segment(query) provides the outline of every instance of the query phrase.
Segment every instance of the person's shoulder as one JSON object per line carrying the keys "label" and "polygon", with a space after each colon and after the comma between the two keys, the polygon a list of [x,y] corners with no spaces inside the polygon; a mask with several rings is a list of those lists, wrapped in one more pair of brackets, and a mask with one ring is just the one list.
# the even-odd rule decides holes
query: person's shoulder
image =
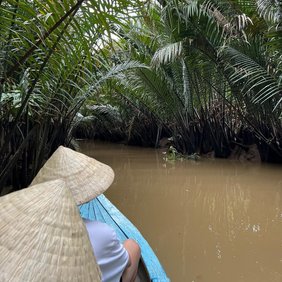
{"label": "person's shoulder", "polygon": [[84,221],[87,227],[101,228],[104,229],[112,229],[109,225],[103,222],[97,221],[96,220],[94,221],[86,219],[84,219]]}
{"label": "person's shoulder", "polygon": [[112,227],[105,223],[98,221],[96,221],[84,220],[87,229],[89,234],[92,236],[98,237],[100,238],[104,238],[104,240],[112,240],[116,239],[116,235],[114,230]]}

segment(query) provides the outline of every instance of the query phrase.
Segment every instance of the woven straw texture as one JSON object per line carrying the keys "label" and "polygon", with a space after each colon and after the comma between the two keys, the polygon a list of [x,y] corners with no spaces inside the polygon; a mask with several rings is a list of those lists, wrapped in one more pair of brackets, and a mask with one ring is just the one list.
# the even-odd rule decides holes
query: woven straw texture
{"label": "woven straw texture", "polygon": [[62,146],[60,146],[47,161],[35,177],[31,185],[57,179],[63,179],[72,193],[77,205],[82,204],[91,200],[102,193],[112,184],[114,177],[114,173],[111,167],[83,154]]}
{"label": "woven straw texture", "polygon": [[0,281],[18,281],[22,282],[31,281],[87,281],[100,281],[100,271],[97,265],[84,223],[80,217],[77,207],[69,190],[65,187],[65,183],[61,180],[56,180],[37,185],[0,197],[0,212],[1,216],[0,225]]}

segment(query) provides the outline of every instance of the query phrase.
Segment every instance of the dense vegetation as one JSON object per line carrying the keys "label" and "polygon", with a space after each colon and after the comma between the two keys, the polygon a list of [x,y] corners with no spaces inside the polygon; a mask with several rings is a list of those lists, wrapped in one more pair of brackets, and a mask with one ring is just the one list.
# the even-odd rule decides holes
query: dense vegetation
{"label": "dense vegetation", "polygon": [[263,161],[282,162],[282,130],[281,118],[282,80],[281,29],[282,7],[279,1],[272,0],[242,1],[238,0],[184,1],[171,0],[163,1],[96,1],[92,0],[32,1],[11,0],[0,2],[1,37],[0,68],[0,153],[0,188],[4,194],[7,186],[17,189],[28,185],[46,158],[61,144],[70,145],[73,135],[90,137],[149,146],[158,146],[162,137],[170,137],[176,149],[183,154],[204,153],[214,152],[215,157],[228,157],[237,147],[247,151],[255,143]]}
{"label": "dense vegetation", "polygon": [[28,185],[46,159],[61,144],[70,145],[72,129],[74,125],[76,114],[88,96],[92,95],[105,78],[99,72],[99,65],[104,64],[102,51],[98,56],[100,45],[105,41],[109,41],[111,25],[124,21],[129,13],[128,8],[130,3],[130,13],[134,12],[134,2],[125,0],[115,1],[105,0],[101,1],[91,0],[64,0],[60,1],[46,0],[9,0],[0,2],[0,120],[0,190],[3,194],[9,191],[5,187],[15,190]]}
{"label": "dense vegetation", "polygon": [[[117,73],[115,79],[111,79],[103,91],[109,104],[102,100],[100,106],[88,107],[85,113],[92,116],[94,137],[112,140],[121,139],[127,143],[158,146],[160,138],[164,136],[171,137],[177,150],[185,154],[213,152],[216,157],[227,157],[239,149],[246,151],[255,144],[263,161],[282,162],[281,140],[281,45],[281,26],[282,12],[281,5],[276,1],[223,1],[159,1],[143,11],[142,17],[132,21],[126,26],[115,25],[114,29],[120,38],[111,59],[115,64],[111,71]],[[84,125],[87,129],[91,119],[88,118]]]}

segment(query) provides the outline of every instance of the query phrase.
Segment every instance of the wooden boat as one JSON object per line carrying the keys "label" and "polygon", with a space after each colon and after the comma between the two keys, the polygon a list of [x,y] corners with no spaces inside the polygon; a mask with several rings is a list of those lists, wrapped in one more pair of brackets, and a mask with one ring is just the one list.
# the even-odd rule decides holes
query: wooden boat
{"label": "wooden boat", "polygon": [[141,281],[145,281],[162,282],[170,281],[165,272],[157,257],[152,249],[148,243],[136,227],[103,195],[101,195],[91,201],[80,206],[80,212],[82,217],[92,220],[98,220],[106,223],[114,228],[117,234],[120,241],[124,241],[125,239],[130,238],[134,239],[139,245],[141,249],[141,261],[139,265],[138,275]]}

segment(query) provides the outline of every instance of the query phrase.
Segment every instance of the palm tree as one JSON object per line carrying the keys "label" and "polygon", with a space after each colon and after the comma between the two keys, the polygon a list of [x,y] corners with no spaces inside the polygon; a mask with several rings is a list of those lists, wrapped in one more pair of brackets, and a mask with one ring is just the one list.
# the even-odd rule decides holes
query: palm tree
{"label": "palm tree", "polygon": [[104,77],[100,70],[102,57],[97,55],[99,50],[104,43],[111,44],[110,29],[113,22],[118,23],[125,20],[138,6],[138,1],[119,0],[114,3],[110,1],[71,0],[67,1],[28,1],[17,0],[0,2],[0,19],[1,23],[0,32],[0,116],[1,120],[0,129],[0,189],[2,194],[28,185],[47,157],[61,144],[70,145],[72,123],[79,109],[87,97],[95,92]]}
{"label": "palm tree", "polygon": [[[119,82],[130,90],[122,93],[136,105],[140,104],[157,117],[158,124],[169,127],[180,151],[189,152],[214,150],[217,156],[228,156],[235,143],[246,149],[245,138],[257,143],[263,160],[274,160],[273,156],[278,156],[277,160],[281,159],[281,137],[279,133],[281,129],[281,52],[276,46],[280,30],[280,6],[276,5],[276,12],[264,3],[253,1],[176,1],[170,0],[152,4],[149,12],[145,11],[142,19],[126,27],[116,28],[121,39],[121,47],[117,61],[123,62],[125,56],[144,64],[136,69],[125,70],[126,76],[118,75]],[[275,27],[276,37],[270,37],[270,31]]]}

